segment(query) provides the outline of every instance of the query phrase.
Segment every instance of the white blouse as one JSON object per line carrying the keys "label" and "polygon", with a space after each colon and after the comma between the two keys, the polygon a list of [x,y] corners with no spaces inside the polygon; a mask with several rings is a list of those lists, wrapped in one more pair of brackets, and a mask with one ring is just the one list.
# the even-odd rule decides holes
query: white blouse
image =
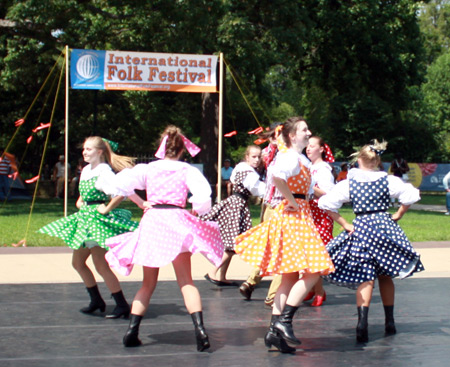
{"label": "white blouse", "polygon": [[[290,148],[287,152],[279,152],[274,166],[273,173],[273,177],[276,177],[286,181],[291,177],[299,174],[301,169],[299,162],[307,168],[310,169],[311,163],[308,158],[304,155]],[[311,180],[311,185],[309,189],[308,194],[312,194],[314,185],[313,180]]]}
{"label": "white blouse", "polygon": [[[346,202],[350,202],[349,179],[353,179],[359,182],[372,182],[376,181],[382,177],[387,175],[387,173],[382,171],[365,171],[355,168],[349,171],[347,179],[342,181],[338,182],[330,192],[320,198],[318,204],[320,209],[337,212],[340,207]],[[405,183],[398,177],[389,174],[387,177],[390,197],[398,199],[401,204],[410,205],[420,200],[420,191],[411,184],[409,183]]]}
{"label": "white blouse", "polygon": [[327,193],[332,190],[335,185],[335,181],[330,164],[322,161],[316,164],[311,165],[310,170],[312,177],[313,181],[313,185],[317,184],[319,188]]}
{"label": "white blouse", "polygon": [[253,167],[251,167],[248,163],[244,162],[240,162],[233,170],[230,180],[234,185],[237,173],[240,172],[250,171],[244,179],[242,183],[245,188],[250,191],[252,195],[256,196],[263,197],[265,193],[266,184],[260,180],[260,176]]}
{"label": "white blouse", "polygon": [[160,160],[147,164],[139,164],[132,168],[127,168],[116,174],[114,182],[114,191],[116,195],[129,196],[135,193],[135,190],[146,190],[146,176],[150,164],[156,168],[171,170],[171,171],[185,169],[187,168],[186,179],[186,184],[192,195],[188,200],[192,205],[193,209],[200,215],[207,213],[211,207],[211,188],[209,183],[199,169],[185,162],[168,160]]}

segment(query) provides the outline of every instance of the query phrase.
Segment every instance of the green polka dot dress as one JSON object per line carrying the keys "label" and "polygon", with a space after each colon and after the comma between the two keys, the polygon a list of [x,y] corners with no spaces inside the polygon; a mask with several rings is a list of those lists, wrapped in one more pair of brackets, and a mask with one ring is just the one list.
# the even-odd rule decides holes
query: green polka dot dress
{"label": "green polka dot dress", "polygon": [[[53,222],[41,228],[38,232],[61,238],[69,247],[75,250],[84,247],[86,241],[94,241],[100,246],[107,249],[109,248],[105,245],[105,240],[110,237],[135,230],[138,226],[138,222],[132,221],[130,211],[123,209],[117,208],[105,215],[100,214],[97,210],[99,202],[108,200],[108,196],[94,187],[98,177],[93,177],[87,180],[81,180],[79,186],[80,195],[84,203],[78,212],[66,217]],[[90,201],[93,205],[87,205]]]}

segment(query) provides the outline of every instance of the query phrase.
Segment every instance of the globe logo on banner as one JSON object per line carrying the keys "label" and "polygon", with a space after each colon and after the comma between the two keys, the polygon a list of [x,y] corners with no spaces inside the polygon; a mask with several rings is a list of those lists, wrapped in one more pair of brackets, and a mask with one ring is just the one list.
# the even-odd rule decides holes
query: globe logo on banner
{"label": "globe logo on banner", "polygon": [[99,73],[99,69],[100,65],[98,59],[94,56],[90,54],[87,54],[81,57],[80,57],[76,65],[76,69],[78,74],[84,79],[88,80],[97,77]]}
{"label": "globe logo on banner", "polygon": [[71,81],[71,87],[74,89],[104,89],[104,80],[103,80],[105,60],[105,52],[106,51],[73,49],[71,52],[70,75]]}

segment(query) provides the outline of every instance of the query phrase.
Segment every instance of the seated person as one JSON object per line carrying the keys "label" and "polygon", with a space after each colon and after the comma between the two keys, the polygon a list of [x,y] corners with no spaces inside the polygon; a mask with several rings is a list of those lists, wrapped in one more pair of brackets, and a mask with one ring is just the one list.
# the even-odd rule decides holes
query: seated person
{"label": "seated person", "polygon": [[[222,192],[225,192],[225,188],[226,190],[226,197],[230,196],[232,193],[232,184],[230,180],[231,175],[233,170],[233,167],[231,167],[231,162],[228,158],[224,160],[224,165],[221,169],[221,174],[222,182],[221,187],[222,185]],[[222,196],[223,198],[223,193]]]}

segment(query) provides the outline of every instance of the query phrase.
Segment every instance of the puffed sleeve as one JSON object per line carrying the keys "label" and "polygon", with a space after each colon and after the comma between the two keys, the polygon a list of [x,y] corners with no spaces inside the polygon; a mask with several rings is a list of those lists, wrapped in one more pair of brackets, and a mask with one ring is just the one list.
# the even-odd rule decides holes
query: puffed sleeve
{"label": "puffed sleeve", "polygon": [[290,177],[294,176],[300,172],[300,168],[298,155],[290,153],[289,151],[285,153],[279,153],[279,154],[275,163],[273,172],[273,176],[284,180],[285,182]]}
{"label": "puffed sleeve", "polygon": [[319,208],[323,210],[329,210],[335,212],[337,212],[339,208],[341,208],[343,204],[350,201],[349,186],[348,180],[344,180],[335,185],[331,191],[319,198],[318,203]]}
{"label": "puffed sleeve", "polygon": [[411,184],[403,182],[400,178],[392,175],[387,176],[388,181],[390,196],[399,200],[400,203],[406,205],[410,205],[420,200],[420,191]]}
{"label": "puffed sleeve", "polygon": [[192,205],[193,210],[200,215],[206,214],[210,210],[211,206],[211,188],[209,183],[200,171],[195,167],[189,166],[186,177],[186,183],[190,192],[193,194],[188,200]]}
{"label": "puffed sleeve", "polygon": [[145,179],[148,168],[148,164],[139,164],[131,168],[126,168],[116,174],[114,181],[114,185],[115,195],[125,196],[129,196],[135,193],[134,189],[135,190],[142,190],[146,189],[146,183]]}
{"label": "puffed sleeve", "polygon": [[260,176],[255,172],[251,172],[249,173],[248,173],[243,182],[243,186],[250,191],[253,195],[261,197],[263,197],[265,193],[265,189],[266,187],[265,183],[260,180]]}
{"label": "puffed sleeve", "polygon": [[332,190],[335,185],[334,181],[334,177],[331,171],[331,167],[329,168],[325,166],[322,166],[317,172],[315,176],[315,180],[319,188],[323,190],[327,193]]}
{"label": "puffed sleeve", "polygon": [[95,188],[101,191],[110,196],[117,196],[117,191],[114,184],[115,180],[115,175],[111,168],[108,164],[101,164],[97,167],[98,169],[98,174],[97,179],[95,184]]}

